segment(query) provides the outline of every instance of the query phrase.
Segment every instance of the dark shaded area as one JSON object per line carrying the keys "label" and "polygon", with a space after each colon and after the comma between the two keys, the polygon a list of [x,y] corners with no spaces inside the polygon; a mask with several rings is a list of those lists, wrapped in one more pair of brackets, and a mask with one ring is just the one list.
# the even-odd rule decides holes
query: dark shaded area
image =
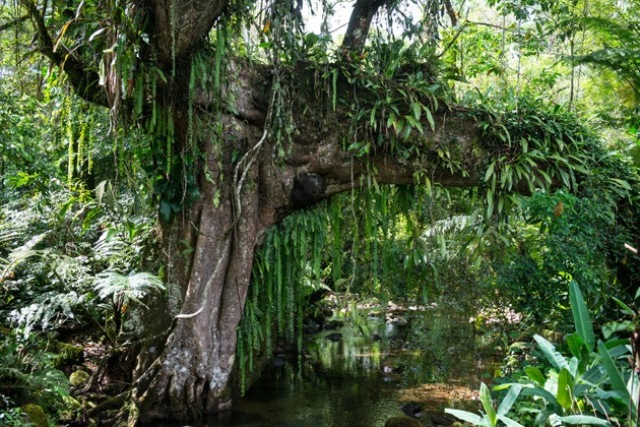
{"label": "dark shaded area", "polygon": [[300,174],[295,178],[293,188],[291,194],[291,198],[292,202],[295,207],[307,207],[312,205],[318,201],[326,189],[326,184],[324,179],[321,175],[314,173]]}

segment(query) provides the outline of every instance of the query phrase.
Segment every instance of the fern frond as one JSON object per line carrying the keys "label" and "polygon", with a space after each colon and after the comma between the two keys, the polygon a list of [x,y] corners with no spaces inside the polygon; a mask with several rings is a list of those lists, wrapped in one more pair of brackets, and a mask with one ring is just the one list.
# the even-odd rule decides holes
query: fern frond
{"label": "fern frond", "polygon": [[127,276],[121,274],[113,271],[107,271],[97,275],[93,285],[98,294],[100,299],[124,297],[126,300],[140,302],[139,300],[145,296],[149,291],[163,291],[166,289],[160,278],[153,274],[144,272],[131,274]]}

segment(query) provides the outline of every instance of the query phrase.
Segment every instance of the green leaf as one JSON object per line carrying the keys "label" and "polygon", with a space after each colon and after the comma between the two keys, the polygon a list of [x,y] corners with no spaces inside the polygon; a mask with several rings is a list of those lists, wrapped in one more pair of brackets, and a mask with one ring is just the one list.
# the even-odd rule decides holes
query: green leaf
{"label": "green leaf", "polygon": [[435,122],[432,115],[432,114],[428,107],[424,107],[423,109],[432,130],[435,130]]}
{"label": "green leaf", "polygon": [[551,184],[552,182],[552,180],[548,174],[542,170],[538,170],[538,173],[543,176],[543,177],[547,183],[547,184]]}
{"label": "green leaf", "polygon": [[632,189],[629,183],[626,181],[620,179],[614,178],[610,178],[610,181],[622,188],[629,191]]}
{"label": "green leaf", "polygon": [[446,408],[444,413],[450,414],[463,421],[470,423],[475,426],[484,426],[491,427],[487,425],[487,424],[485,419],[478,415],[467,411]]}
{"label": "green leaf", "polygon": [[624,380],[614,361],[611,356],[609,351],[606,346],[602,341],[598,341],[598,352],[604,365],[612,387],[620,396],[623,402],[624,402],[628,405],[631,400],[631,396],[627,388]]}
{"label": "green leaf", "polygon": [[485,182],[489,181],[490,177],[493,175],[496,164],[496,163],[495,159],[489,166],[485,174],[484,180]]}
{"label": "green leaf", "polygon": [[421,117],[421,113],[422,107],[421,109],[421,104],[417,102],[413,102],[411,105],[415,119],[415,120],[419,121]]}
{"label": "green leaf", "polygon": [[541,336],[536,334],[534,338],[545,355],[548,361],[559,371],[563,369],[569,369],[569,365],[567,361],[560,353],[556,351],[555,346],[547,340]]}
{"label": "green leaf", "polygon": [[424,134],[424,131],[422,126],[420,122],[419,122],[411,116],[408,115],[404,117],[408,124],[409,123],[411,127],[418,129],[418,131],[421,133],[419,134]]}
{"label": "green leaf", "polygon": [[593,351],[595,347],[595,338],[592,324],[586,304],[579,288],[576,282],[572,281],[570,285],[570,295],[571,307],[573,314],[576,331],[589,350],[589,352]]}
{"label": "green leaf", "polygon": [[504,423],[507,427],[524,427],[523,425],[503,415],[498,415],[498,419]]}
{"label": "green leaf", "polygon": [[493,193],[489,188],[487,191],[487,207],[486,214],[487,218],[491,217],[492,214],[494,209],[493,197]]}
{"label": "green leaf", "polygon": [[611,426],[611,423],[609,421],[597,418],[598,417],[583,415],[572,415],[568,416],[558,417],[558,419],[564,423],[569,424],[581,424],[594,425],[607,426]]}
{"label": "green leaf", "polygon": [[588,365],[590,360],[590,356],[592,352],[588,350],[582,339],[577,333],[567,335],[566,339],[570,350],[578,364],[578,373],[584,373]]}
{"label": "green leaf", "polygon": [[515,402],[520,393],[522,389],[522,386],[517,384],[511,386],[508,393],[503,399],[498,407],[497,412],[498,417],[504,416],[508,413]]}
{"label": "green leaf", "polygon": [[558,154],[553,154],[547,157],[551,158],[557,160],[557,161],[566,165],[568,165],[569,164],[567,160]]}
{"label": "green leaf", "polygon": [[493,406],[493,401],[489,389],[485,383],[481,383],[479,398],[482,404],[484,410],[489,421],[491,426],[495,426],[497,423],[497,415],[495,410]]}
{"label": "green leaf", "polygon": [[551,393],[547,390],[541,387],[532,386],[523,388],[522,394],[526,396],[537,396],[541,397],[546,400],[546,402],[552,406],[554,410],[559,411],[562,409],[558,403],[556,397]]}
{"label": "green leaf", "polygon": [[533,366],[528,366],[524,368],[526,375],[535,383],[541,387],[545,387],[544,386],[546,379],[542,372],[537,367]]}
{"label": "green leaf", "polygon": [[568,370],[566,369],[562,369],[559,374],[558,378],[557,399],[558,403],[566,410],[570,409],[572,405],[572,379]]}
{"label": "green leaf", "polygon": [[582,353],[582,348],[584,345],[582,338],[577,334],[570,334],[566,336],[567,344],[573,356],[580,358]]}
{"label": "green leaf", "polygon": [[622,309],[625,314],[630,316],[634,316],[635,314],[635,312],[629,306],[619,299],[615,297],[611,297]]}

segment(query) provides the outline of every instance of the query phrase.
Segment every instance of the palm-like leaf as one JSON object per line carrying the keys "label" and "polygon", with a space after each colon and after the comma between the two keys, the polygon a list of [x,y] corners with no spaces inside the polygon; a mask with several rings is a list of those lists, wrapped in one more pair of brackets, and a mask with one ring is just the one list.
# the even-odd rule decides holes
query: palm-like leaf
{"label": "palm-like leaf", "polygon": [[123,296],[128,299],[137,301],[146,295],[149,291],[164,290],[165,288],[160,278],[154,274],[142,272],[133,274],[126,276],[116,272],[110,271],[98,274],[94,283],[94,287],[101,299],[105,299],[111,297]]}

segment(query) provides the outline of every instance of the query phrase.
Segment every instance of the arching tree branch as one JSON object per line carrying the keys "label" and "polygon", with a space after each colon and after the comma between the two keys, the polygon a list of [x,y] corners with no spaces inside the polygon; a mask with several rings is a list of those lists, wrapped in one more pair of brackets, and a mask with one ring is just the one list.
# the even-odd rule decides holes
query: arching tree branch
{"label": "arching tree branch", "polygon": [[107,99],[105,91],[100,88],[99,83],[99,76],[97,72],[61,44],[55,45],[47,29],[43,16],[40,12],[35,2],[31,0],[25,0],[23,3],[28,13],[29,18],[32,20],[36,30],[38,43],[38,50],[47,57],[65,73],[68,77],[69,81],[79,96],[89,101],[100,105],[107,106]]}

